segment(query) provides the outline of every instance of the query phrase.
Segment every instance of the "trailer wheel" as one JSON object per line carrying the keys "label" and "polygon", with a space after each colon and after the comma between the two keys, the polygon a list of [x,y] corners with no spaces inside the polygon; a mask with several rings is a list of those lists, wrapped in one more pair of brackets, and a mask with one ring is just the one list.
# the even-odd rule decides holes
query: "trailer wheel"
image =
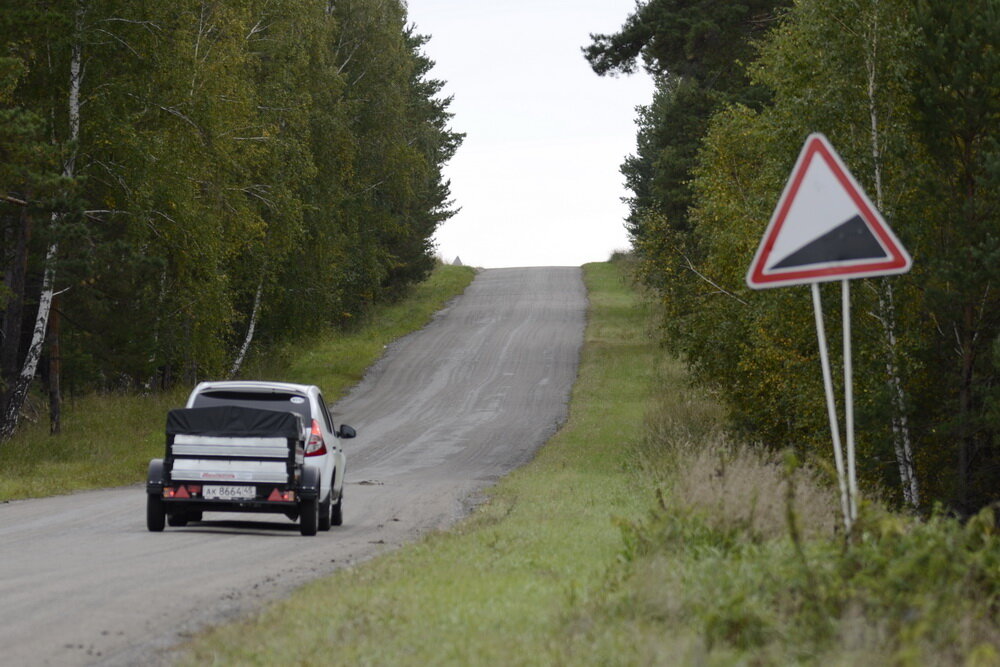
{"label": "trailer wheel", "polygon": [[318,527],[318,500],[315,498],[306,500],[302,500],[300,504],[300,533],[304,536],[312,536],[316,535]]}
{"label": "trailer wheel", "polygon": [[150,532],[163,532],[165,525],[166,515],[162,499],[157,495],[151,494],[147,494],[147,527]]}
{"label": "trailer wheel", "polygon": [[331,527],[331,513],[332,489],[326,496],[325,500],[319,504],[318,513],[318,529],[321,531],[329,531]]}

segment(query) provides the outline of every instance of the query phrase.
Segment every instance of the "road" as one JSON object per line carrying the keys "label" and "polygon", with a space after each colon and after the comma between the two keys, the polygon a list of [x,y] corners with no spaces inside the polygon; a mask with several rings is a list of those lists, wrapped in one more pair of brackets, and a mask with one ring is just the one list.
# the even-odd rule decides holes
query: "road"
{"label": "road", "polygon": [[121,665],[170,663],[170,649],[197,630],[244,615],[309,580],[378,555],[459,519],[475,503],[476,495],[508,471],[528,461],[565,418],[570,389],[575,378],[585,319],[586,297],[579,268],[493,269],[480,273],[465,294],[439,313],[427,327],[394,343],[355,389],[333,408],[335,420],[357,427],[359,438],[345,442],[348,464],[345,492],[345,525],[310,538],[299,536],[297,525],[278,515],[208,514],[202,523],[151,534],[145,528],[145,499],[142,485],[0,505],[0,665]]}

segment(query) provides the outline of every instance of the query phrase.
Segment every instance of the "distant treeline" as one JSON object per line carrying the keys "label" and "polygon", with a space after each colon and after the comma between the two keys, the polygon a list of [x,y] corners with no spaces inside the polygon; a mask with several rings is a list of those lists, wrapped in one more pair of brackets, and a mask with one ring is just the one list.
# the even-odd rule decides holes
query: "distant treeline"
{"label": "distant treeline", "polygon": [[441,170],[463,139],[450,129],[449,99],[439,96],[444,83],[429,76],[433,64],[421,50],[427,39],[409,26],[403,0],[174,0],[165,3],[124,0],[53,0],[41,2],[4,2],[0,10],[0,230],[2,249],[0,393],[4,436],[11,434],[31,379],[41,374],[57,400],[61,383],[78,391],[164,387],[176,381],[236,373],[251,344],[272,343],[350,321],[375,302],[393,297],[433,269],[432,233],[454,212]]}
{"label": "distant treeline", "polygon": [[[616,35],[594,35],[584,52],[598,74],[629,72],[641,64],[657,78],[655,98],[639,112],[637,151],[621,167],[632,193],[628,225],[644,282],[658,291],[667,311],[662,334],[669,345],[686,360],[698,381],[720,394],[731,408],[734,432],[771,448],[793,447],[826,461],[832,459],[811,303],[806,287],[751,292],[743,279],[805,137],[814,130],[825,133],[914,258],[914,270],[901,277],[856,281],[853,291],[855,390],[860,475],[870,488],[887,489],[900,503],[925,510],[939,501],[963,513],[1000,499],[1000,3],[996,0],[795,0],[694,1],[651,0],[640,3]],[[823,287],[832,351],[839,350],[839,285]]]}

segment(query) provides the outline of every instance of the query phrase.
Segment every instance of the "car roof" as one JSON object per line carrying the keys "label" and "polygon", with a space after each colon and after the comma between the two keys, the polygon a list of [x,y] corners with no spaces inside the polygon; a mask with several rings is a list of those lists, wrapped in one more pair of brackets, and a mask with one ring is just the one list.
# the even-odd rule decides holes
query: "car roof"
{"label": "car roof", "polygon": [[199,383],[193,393],[202,393],[206,391],[213,391],[220,390],[241,392],[276,393],[296,393],[309,395],[314,393],[318,394],[320,390],[317,386],[282,382],[260,381],[228,380],[230,381],[209,381]]}

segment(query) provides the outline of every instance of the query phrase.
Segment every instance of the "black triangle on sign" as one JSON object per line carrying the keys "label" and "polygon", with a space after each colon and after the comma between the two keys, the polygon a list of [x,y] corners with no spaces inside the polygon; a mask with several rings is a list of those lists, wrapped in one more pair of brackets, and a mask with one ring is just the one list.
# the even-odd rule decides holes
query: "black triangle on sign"
{"label": "black triangle on sign", "polygon": [[874,260],[889,259],[890,256],[880,243],[860,215],[855,216],[829,232],[809,243],[772,266],[771,269],[785,269],[825,263],[853,260]]}

